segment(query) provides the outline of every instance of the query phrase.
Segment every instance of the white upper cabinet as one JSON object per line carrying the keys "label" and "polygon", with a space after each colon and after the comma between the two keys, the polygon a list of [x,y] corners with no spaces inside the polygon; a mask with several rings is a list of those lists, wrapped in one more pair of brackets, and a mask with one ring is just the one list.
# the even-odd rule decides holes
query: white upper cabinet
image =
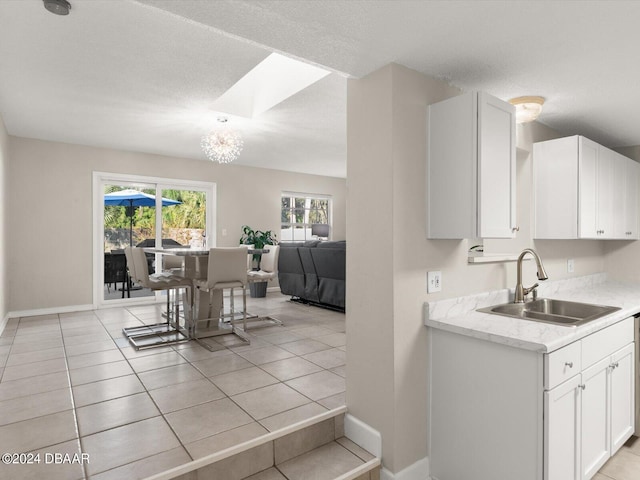
{"label": "white upper cabinet", "polygon": [[496,238],[514,238],[516,229],[515,220],[515,110],[512,105],[482,92],[470,92],[429,106],[428,113],[427,166],[427,237],[433,239]]}
{"label": "white upper cabinet", "polygon": [[533,157],[534,187],[534,239],[638,239],[638,171],[640,167],[636,162],[581,136],[573,136],[534,144]]}
{"label": "white upper cabinet", "polygon": [[640,238],[638,230],[638,191],[640,175],[640,164],[633,160],[620,155],[624,160],[626,166],[625,173],[624,221],[624,230],[622,238],[629,239],[636,239]]}

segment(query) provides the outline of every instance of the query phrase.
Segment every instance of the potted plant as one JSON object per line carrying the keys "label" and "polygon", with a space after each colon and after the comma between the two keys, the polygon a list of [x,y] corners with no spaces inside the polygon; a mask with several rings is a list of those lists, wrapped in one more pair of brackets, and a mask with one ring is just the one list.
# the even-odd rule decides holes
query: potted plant
{"label": "potted plant", "polygon": [[[246,225],[242,225],[242,234],[238,244],[245,245],[253,245],[253,248],[257,250],[263,249],[267,245],[273,245],[277,244],[276,235],[270,230],[265,231],[255,230]],[[259,282],[255,283],[250,283],[250,293],[251,297],[262,297],[266,296],[266,292],[267,282]],[[252,264],[253,270],[260,270],[261,253],[257,253],[253,255],[253,260]]]}

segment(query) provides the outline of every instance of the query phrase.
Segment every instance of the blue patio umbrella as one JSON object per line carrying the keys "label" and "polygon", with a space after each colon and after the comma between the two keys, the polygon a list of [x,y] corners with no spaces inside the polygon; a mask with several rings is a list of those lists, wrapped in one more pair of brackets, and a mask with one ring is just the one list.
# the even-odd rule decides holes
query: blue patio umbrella
{"label": "blue patio umbrella", "polygon": [[[127,208],[126,212],[130,219],[130,245],[133,246],[132,239],[133,211],[134,207],[144,206],[156,207],[156,197],[153,195],[131,189],[130,189],[109,193],[104,195],[104,202],[105,206],[123,206]],[[183,203],[172,199],[162,198],[162,206],[171,206]]]}

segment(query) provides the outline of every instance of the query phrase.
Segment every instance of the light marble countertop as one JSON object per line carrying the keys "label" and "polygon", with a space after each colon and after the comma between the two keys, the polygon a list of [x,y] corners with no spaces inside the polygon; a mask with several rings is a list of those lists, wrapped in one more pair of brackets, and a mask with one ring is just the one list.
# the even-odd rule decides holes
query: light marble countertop
{"label": "light marble countertop", "polygon": [[621,309],[611,314],[578,327],[562,326],[498,315],[477,312],[476,309],[509,302],[513,300],[513,289],[507,289],[476,295],[425,303],[425,326],[542,353],[548,353],[640,312],[640,284],[621,283],[607,280],[605,273],[586,276],[541,284],[539,288],[539,298],[552,298],[587,303],[620,307]]}

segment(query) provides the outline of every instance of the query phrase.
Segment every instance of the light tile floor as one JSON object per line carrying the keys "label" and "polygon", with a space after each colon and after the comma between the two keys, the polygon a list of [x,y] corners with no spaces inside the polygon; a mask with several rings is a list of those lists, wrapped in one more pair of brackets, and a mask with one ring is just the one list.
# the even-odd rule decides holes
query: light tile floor
{"label": "light tile floor", "polygon": [[[141,478],[199,458],[344,404],[345,378],[345,322],[343,314],[293,303],[275,292],[262,299],[248,299],[251,313],[274,315],[284,321],[285,325],[249,330],[253,342],[248,346],[227,335],[210,341],[217,350],[212,352],[192,342],[136,352],[122,335],[122,328],[156,320],[161,306],[140,306],[16,319],[11,320],[0,337],[0,452],[40,454],[39,462],[28,465],[0,465],[0,478],[22,479],[39,478],[71,480]],[[634,436],[597,474],[593,480],[635,480],[640,478],[640,440]],[[89,453],[89,464],[68,463],[82,453]],[[293,477],[298,468],[298,462],[282,465]],[[301,465],[314,460],[314,454],[298,459]],[[274,469],[264,475],[284,478]]]}
{"label": "light tile floor", "polygon": [[593,480],[636,480],[640,478],[640,439],[634,435],[621,448],[601,469],[598,474],[597,473]]}
{"label": "light tile floor", "polygon": [[[161,305],[139,306],[15,319],[11,320],[0,337],[0,452],[40,452],[40,462],[27,465],[0,465],[0,478],[40,478],[74,480],[79,479],[141,478],[201,457],[345,404],[345,314],[290,302],[279,293],[269,293],[267,298],[248,300],[248,311],[258,314],[269,314],[282,320],[285,325],[250,330],[251,346],[230,335],[207,340],[215,351],[210,351],[194,342],[138,351],[132,348],[122,334],[122,328],[157,321]],[[56,464],[81,453],[89,454],[89,463]]]}

